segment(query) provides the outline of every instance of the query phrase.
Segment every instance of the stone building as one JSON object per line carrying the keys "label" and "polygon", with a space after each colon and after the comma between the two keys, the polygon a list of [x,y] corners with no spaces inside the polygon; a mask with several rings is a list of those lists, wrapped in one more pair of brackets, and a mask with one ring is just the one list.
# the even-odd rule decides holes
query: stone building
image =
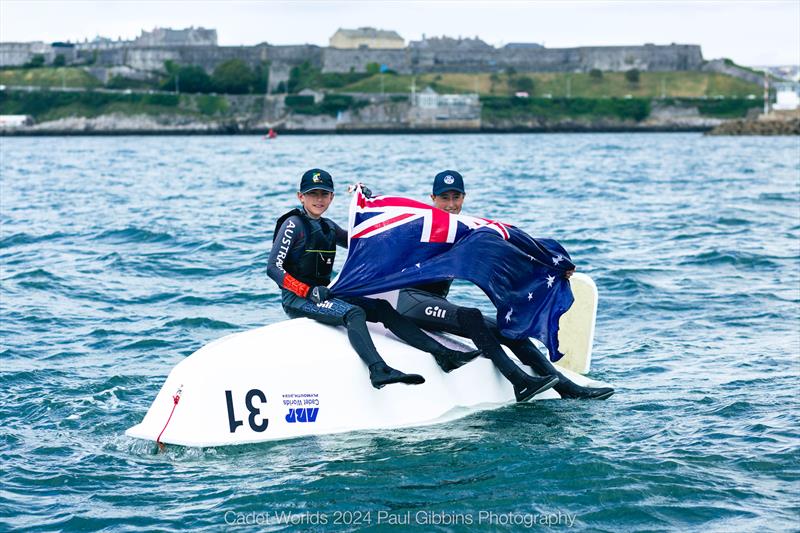
{"label": "stone building", "polygon": [[439,37],[427,37],[423,34],[422,41],[409,41],[409,48],[414,49],[438,52],[446,51],[447,52],[477,52],[495,50],[492,46],[483,41],[479,37],[471,38],[453,38],[445,36]]}
{"label": "stone building", "polygon": [[405,48],[405,41],[399,34],[394,31],[377,29],[369,27],[363,27],[356,29],[338,29],[336,33],[330,38],[329,43],[330,47],[341,49],[356,49],[360,48],[383,49],[401,49]]}
{"label": "stone building", "polygon": [[541,49],[545,47],[538,43],[507,43],[503,48],[507,50],[530,50]]}
{"label": "stone building", "polygon": [[481,108],[478,94],[439,94],[430,87],[427,87],[422,91],[413,95],[408,113],[409,125],[413,128],[432,128],[479,129]]}
{"label": "stone building", "polygon": [[73,44],[59,42],[50,44],[38,41],[34,42],[0,42],[0,67],[10,67],[21,66],[29,62],[36,56],[43,56],[46,65],[51,64],[57,56],[61,55],[68,63],[74,60],[76,56],[76,51]]}
{"label": "stone building", "polygon": [[140,36],[133,41],[133,46],[143,46],[147,47],[158,46],[217,46],[217,33],[215,29],[196,28],[192,27],[179,30],[174,30],[170,28],[156,28],[151,32],[142,31]]}
{"label": "stone building", "polygon": [[126,48],[132,45],[132,41],[123,40],[119,36],[116,41],[107,37],[97,36],[91,40],[86,39],[82,42],[75,42],[76,50],[80,51],[87,50],[93,51],[94,50],[105,50]]}

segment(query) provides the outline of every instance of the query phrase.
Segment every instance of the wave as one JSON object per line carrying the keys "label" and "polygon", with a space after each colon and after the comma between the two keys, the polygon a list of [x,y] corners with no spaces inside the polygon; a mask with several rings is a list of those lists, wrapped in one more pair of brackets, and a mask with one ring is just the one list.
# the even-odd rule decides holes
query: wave
{"label": "wave", "polygon": [[743,219],[734,217],[720,217],[716,222],[717,224],[725,226],[743,226],[752,224],[754,222],[747,220]]}
{"label": "wave", "polygon": [[174,236],[168,233],[162,232],[154,232],[149,230],[133,227],[126,227],[128,228],[117,230],[107,230],[94,237],[92,240],[101,241],[107,241],[117,243],[169,242],[174,240]]}
{"label": "wave", "polygon": [[687,257],[678,263],[681,265],[687,266],[694,265],[710,266],[721,265],[732,265],[744,267],[763,268],[778,268],[779,264],[774,261],[770,258],[757,254],[739,250],[734,251],[714,250],[700,253],[696,255]]}
{"label": "wave", "polygon": [[797,195],[792,195],[781,193],[762,193],[758,196],[758,200],[780,202],[786,202],[797,203],[798,199]]}
{"label": "wave", "polygon": [[0,239],[0,249],[1,249],[30,244],[35,244],[63,238],[69,236],[67,233],[59,231],[43,235],[32,235],[28,233],[17,233],[7,237]]}
{"label": "wave", "polygon": [[158,339],[143,339],[123,346],[119,349],[124,350],[143,350],[157,348],[166,348],[174,346],[172,343],[162,340]]}
{"label": "wave", "polygon": [[47,281],[59,282],[64,281],[64,279],[44,269],[38,268],[36,269],[17,273],[8,278],[10,280],[24,280]]}
{"label": "wave", "polygon": [[239,326],[222,321],[201,317],[195,317],[193,318],[186,318],[170,321],[164,324],[165,327],[192,328],[205,328],[218,330],[219,329],[237,329]]}

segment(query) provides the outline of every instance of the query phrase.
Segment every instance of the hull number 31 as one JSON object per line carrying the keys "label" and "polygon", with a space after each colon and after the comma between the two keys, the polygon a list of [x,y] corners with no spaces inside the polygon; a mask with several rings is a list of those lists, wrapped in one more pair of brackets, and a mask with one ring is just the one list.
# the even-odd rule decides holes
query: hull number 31
{"label": "hull number 31", "polygon": [[[248,419],[248,423],[251,429],[256,432],[262,432],[266,430],[269,423],[268,419],[262,417],[260,413],[260,408],[254,405],[254,400],[257,399],[260,405],[266,404],[267,400],[266,395],[260,390],[256,389],[252,389],[245,395],[245,406],[249,414]],[[225,393],[230,433],[234,433],[238,427],[243,425],[243,421],[236,419],[234,404],[232,395],[232,391],[226,389]],[[257,423],[257,418],[262,419]]]}

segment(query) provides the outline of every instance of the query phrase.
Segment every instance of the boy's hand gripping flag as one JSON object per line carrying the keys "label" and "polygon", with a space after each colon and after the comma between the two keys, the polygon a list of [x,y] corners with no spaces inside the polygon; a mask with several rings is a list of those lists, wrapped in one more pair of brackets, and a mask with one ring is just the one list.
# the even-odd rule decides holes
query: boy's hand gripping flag
{"label": "boy's hand gripping flag", "polygon": [[565,272],[575,268],[566,250],[554,240],[532,238],[514,226],[478,217],[451,214],[426,204],[403,197],[383,196],[367,198],[357,185],[350,207],[348,231],[349,239],[348,254],[342,269],[331,288],[334,294],[339,297],[374,294],[447,279],[465,279],[478,286],[485,292],[497,309],[497,324],[502,335],[512,338],[535,337],[545,344],[554,362],[564,356],[558,350],[558,326],[560,317],[572,305],[573,297],[569,283],[564,277]]}

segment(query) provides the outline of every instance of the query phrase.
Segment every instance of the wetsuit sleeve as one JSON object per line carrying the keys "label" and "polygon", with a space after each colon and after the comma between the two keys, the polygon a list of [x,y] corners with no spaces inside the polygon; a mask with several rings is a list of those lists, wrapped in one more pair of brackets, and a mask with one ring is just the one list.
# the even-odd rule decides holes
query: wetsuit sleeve
{"label": "wetsuit sleeve", "polygon": [[305,237],[299,217],[292,216],[288,218],[279,229],[273,243],[267,266],[267,274],[279,287],[284,288],[302,297],[306,297],[310,289],[310,286],[298,280],[284,270],[283,264],[287,257],[294,255],[304,248]]}
{"label": "wetsuit sleeve", "polygon": [[334,229],[336,233],[336,244],[341,247],[348,248],[348,232],[344,229],[337,225],[336,223],[332,222]]}

